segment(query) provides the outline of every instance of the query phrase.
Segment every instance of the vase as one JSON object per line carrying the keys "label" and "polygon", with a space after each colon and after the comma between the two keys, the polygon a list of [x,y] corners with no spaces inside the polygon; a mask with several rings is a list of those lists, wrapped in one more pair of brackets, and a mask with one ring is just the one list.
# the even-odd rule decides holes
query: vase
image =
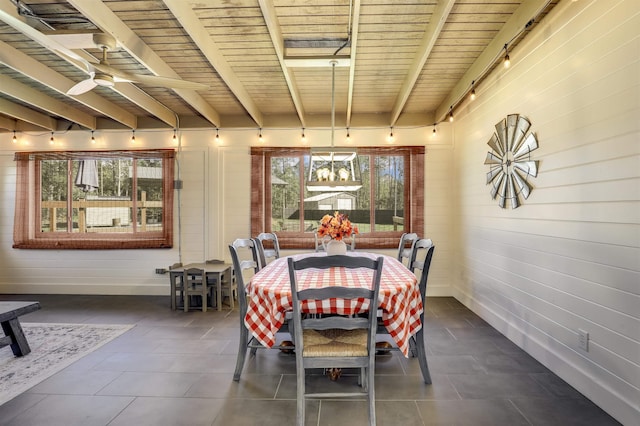
{"label": "vase", "polygon": [[347,251],[347,247],[345,242],[336,240],[330,240],[326,245],[326,249],[327,255],[346,255]]}

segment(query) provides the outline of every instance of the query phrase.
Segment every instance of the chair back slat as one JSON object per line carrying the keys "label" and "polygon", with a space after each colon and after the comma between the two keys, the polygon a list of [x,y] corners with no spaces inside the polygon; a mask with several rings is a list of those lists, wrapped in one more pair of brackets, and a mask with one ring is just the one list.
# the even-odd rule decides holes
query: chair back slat
{"label": "chair back slat", "polygon": [[337,329],[350,330],[368,328],[368,318],[363,318],[357,317],[353,318],[349,317],[333,316],[335,317],[329,317],[317,319],[312,317],[305,319],[303,319],[301,325],[303,329],[313,329],[318,330]]}
{"label": "chair back slat", "polygon": [[351,299],[362,298],[366,298],[368,299],[373,297],[372,290],[362,288],[340,287],[333,287],[328,287],[299,290],[298,293],[298,297],[302,300],[325,300],[331,298]]}

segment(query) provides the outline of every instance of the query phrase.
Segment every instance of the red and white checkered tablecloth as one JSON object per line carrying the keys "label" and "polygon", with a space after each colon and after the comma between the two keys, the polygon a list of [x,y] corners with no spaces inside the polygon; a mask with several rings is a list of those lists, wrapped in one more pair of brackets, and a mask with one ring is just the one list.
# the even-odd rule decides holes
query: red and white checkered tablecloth
{"label": "red and white checkered tablecloth", "polygon": [[[422,300],[415,275],[393,257],[368,252],[355,252],[348,255],[376,258],[382,256],[384,260],[379,297],[379,306],[385,326],[404,355],[408,356],[409,338],[421,329],[420,315],[423,310]],[[245,318],[245,324],[250,332],[265,346],[270,347],[274,345],[276,340],[275,335],[283,323],[287,311],[293,311],[287,257],[282,257],[270,263],[253,277],[247,287],[249,297],[248,308]],[[370,288],[372,278],[370,270],[362,269],[331,268],[326,270],[312,269],[298,272],[298,284],[304,288],[315,288],[347,283],[349,286]],[[309,303],[302,306],[303,312],[314,313],[330,313],[347,315],[368,310],[368,301],[353,301],[348,304],[343,300],[332,299],[321,304]],[[292,256],[295,260],[310,256],[326,256],[326,253],[312,253]]]}

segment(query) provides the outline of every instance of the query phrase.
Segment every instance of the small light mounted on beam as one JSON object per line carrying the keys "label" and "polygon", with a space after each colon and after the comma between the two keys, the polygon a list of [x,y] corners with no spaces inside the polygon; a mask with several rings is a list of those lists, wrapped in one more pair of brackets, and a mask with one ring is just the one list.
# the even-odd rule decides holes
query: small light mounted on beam
{"label": "small light mounted on beam", "polygon": [[178,141],[177,133],[177,129],[174,128],[173,132],[173,136],[172,139],[173,143],[177,145]]}
{"label": "small light mounted on beam", "polygon": [[470,95],[470,100],[473,101],[476,99],[475,85],[475,81],[472,81],[471,87],[472,89]]}
{"label": "small light mounted on beam", "polygon": [[435,136],[437,132],[436,128],[436,124],[438,123],[434,123],[433,126],[433,128],[432,135]]}
{"label": "small light mounted on beam", "polygon": [[390,127],[390,132],[387,138],[387,142],[390,143],[394,143],[395,139],[393,132],[393,127]]}
{"label": "small light mounted on beam", "polygon": [[505,50],[505,55],[503,63],[504,67],[505,68],[509,68],[510,64],[510,58],[508,52],[508,44],[505,44],[504,48]]}
{"label": "small light mounted on beam", "polygon": [[136,142],[135,137],[135,130],[132,130],[132,134],[131,139],[130,138],[131,143],[135,143]]}
{"label": "small light mounted on beam", "polygon": [[307,139],[305,134],[304,127],[302,128],[301,141],[304,145],[305,144],[307,143]]}
{"label": "small light mounted on beam", "polygon": [[262,130],[263,129],[259,128],[259,134],[258,139],[260,143],[264,143],[265,141],[262,134]]}
{"label": "small light mounted on beam", "polygon": [[349,129],[348,127],[346,130],[346,140],[345,138],[346,143],[351,143],[351,139]]}
{"label": "small light mounted on beam", "polygon": [[50,145],[53,145],[55,143],[54,136],[54,132],[51,132]]}
{"label": "small light mounted on beam", "polygon": [[216,128],[216,132],[215,141],[217,145],[221,145],[222,144],[222,140],[219,135],[219,130],[220,129]]}
{"label": "small light mounted on beam", "polygon": [[454,121],[453,112],[452,113],[453,109],[453,106],[450,107],[449,118],[449,122],[453,122]]}
{"label": "small light mounted on beam", "polygon": [[13,134],[12,143],[15,144],[17,144],[18,139],[17,141],[16,131],[14,129]]}
{"label": "small light mounted on beam", "polygon": [[94,131],[92,129],[91,134],[91,138],[90,140],[91,144],[95,144],[96,142],[94,135]]}

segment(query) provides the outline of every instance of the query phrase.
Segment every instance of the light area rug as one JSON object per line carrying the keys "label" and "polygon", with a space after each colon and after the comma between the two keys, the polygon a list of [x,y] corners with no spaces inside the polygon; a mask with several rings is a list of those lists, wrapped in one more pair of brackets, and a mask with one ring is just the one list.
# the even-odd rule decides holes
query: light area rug
{"label": "light area rug", "polygon": [[0,406],[16,396],[32,387],[122,334],[133,327],[132,325],[72,324],[42,323],[21,323],[24,332],[32,352],[22,357],[15,357],[9,345],[0,349]]}

